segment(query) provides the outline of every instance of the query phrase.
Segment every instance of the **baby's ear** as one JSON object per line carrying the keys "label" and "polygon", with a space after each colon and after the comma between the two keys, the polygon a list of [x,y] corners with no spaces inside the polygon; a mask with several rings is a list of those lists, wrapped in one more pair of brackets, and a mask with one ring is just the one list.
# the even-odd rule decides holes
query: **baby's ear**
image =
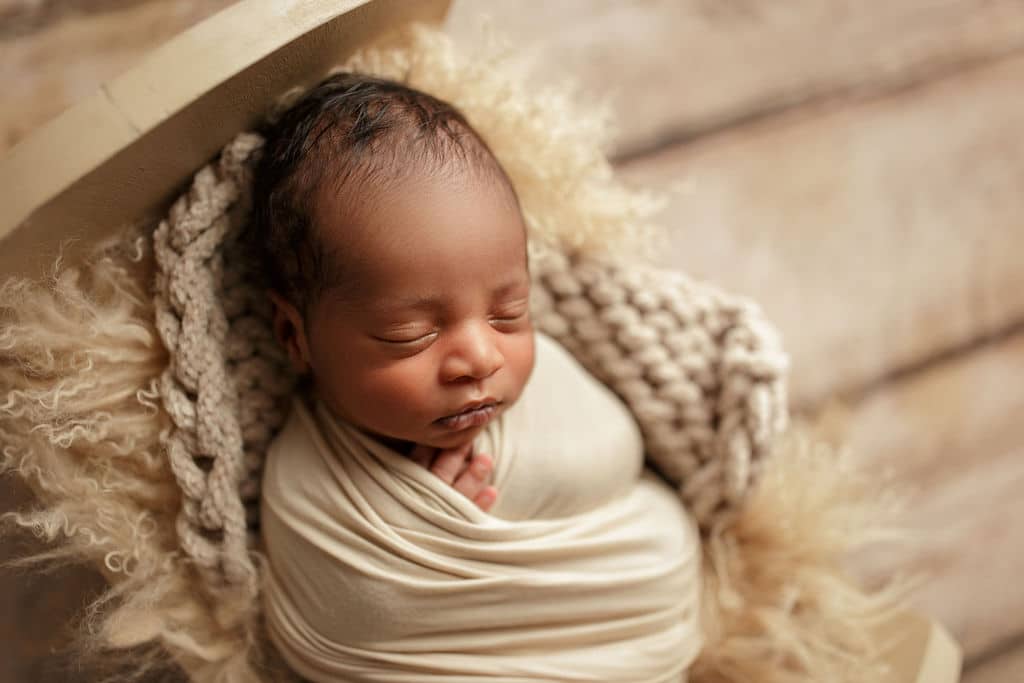
{"label": "baby's ear", "polygon": [[308,341],[305,336],[305,327],[302,315],[294,305],[279,293],[269,288],[266,292],[272,303],[274,309],[273,320],[273,329],[275,337],[280,345],[286,352],[296,372],[304,375],[309,369],[309,348]]}

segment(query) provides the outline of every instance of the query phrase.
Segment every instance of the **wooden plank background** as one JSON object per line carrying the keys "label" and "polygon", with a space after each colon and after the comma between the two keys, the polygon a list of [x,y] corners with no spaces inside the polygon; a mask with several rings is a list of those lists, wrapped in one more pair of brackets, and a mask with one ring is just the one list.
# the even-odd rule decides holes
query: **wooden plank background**
{"label": "wooden plank background", "polygon": [[[851,567],[869,581],[897,570],[923,570],[932,578],[916,598],[920,609],[944,621],[965,649],[967,683],[1024,681],[1024,471],[1024,140],[1024,3],[1019,0],[900,0],[891,4],[833,0],[760,3],[749,0],[567,0],[523,6],[521,0],[455,0],[447,29],[470,50],[480,34],[480,16],[487,13],[496,32],[544,67],[536,72],[539,84],[574,79],[584,98],[608,99],[620,132],[611,153],[627,182],[673,192],[661,220],[668,230],[667,262],[758,299],[780,327],[793,358],[793,404],[804,415],[817,416],[869,466],[885,469],[915,492],[905,522],[920,530],[919,542],[851,557]],[[144,51],[229,3],[225,0],[0,0],[0,151],[137,59]],[[54,578],[21,579],[0,597],[0,641],[24,647],[17,657],[0,657],[0,681],[44,681],[52,647],[60,644],[60,625],[96,584],[90,574],[71,571]]]}

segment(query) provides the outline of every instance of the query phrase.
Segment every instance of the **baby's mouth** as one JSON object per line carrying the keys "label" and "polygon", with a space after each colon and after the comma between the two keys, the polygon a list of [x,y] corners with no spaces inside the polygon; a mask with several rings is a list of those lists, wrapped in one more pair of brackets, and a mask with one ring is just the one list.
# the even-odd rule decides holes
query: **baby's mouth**
{"label": "baby's mouth", "polygon": [[455,414],[438,419],[434,423],[444,428],[455,431],[483,425],[492,419],[501,405],[501,401],[491,401],[471,406]]}

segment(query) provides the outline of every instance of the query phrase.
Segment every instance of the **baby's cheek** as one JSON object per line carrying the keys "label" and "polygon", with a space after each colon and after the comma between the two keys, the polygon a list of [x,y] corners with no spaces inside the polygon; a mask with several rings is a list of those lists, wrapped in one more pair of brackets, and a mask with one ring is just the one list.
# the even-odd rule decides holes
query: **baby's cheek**
{"label": "baby's cheek", "polygon": [[436,397],[436,373],[427,363],[403,362],[367,373],[363,382],[364,400],[368,399],[383,409],[405,412],[419,416],[429,416],[431,420],[437,417],[434,413],[438,408],[432,399]]}
{"label": "baby's cheek", "polygon": [[505,353],[508,368],[519,391],[524,387],[533,371],[535,359],[534,337],[531,330],[530,334],[525,334],[513,340]]}

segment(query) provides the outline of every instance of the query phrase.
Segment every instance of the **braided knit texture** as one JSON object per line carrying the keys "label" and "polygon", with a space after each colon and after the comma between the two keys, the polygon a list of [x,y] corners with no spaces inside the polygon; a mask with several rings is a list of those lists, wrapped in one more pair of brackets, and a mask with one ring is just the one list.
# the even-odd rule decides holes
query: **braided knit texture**
{"label": "braided knit texture", "polygon": [[755,303],[692,280],[681,272],[594,256],[568,255],[548,248],[533,258],[531,269],[535,282],[532,304],[537,327],[562,343],[592,374],[616,392],[639,421],[649,459],[676,487],[703,530],[709,530],[720,516],[733,514],[750,490],[775,438],[785,430],[788,419],[785,378],[789,363],[775,328],[768,324]]}
{"label": "braided knit texture", "polygon": [[178,199],[152,236],[156,258],[155,305],[157,328],[171,358],[160,379],[160,396],[174,426],[161,435],[171,468],[183,495],[176,527],[182,551],[195,565],[208,588],[214,589],[225,584],[243,585],[256,595],[256,572],[248,554],[249,529],[256,526],[263,456],[270,440],[285,417],[282,401],[291,391],[295,381],[272,335],[269,303],[236,252],[240,223],[248,211],[251,168],[264,141],[256,134],[240,134],[223,151],[218,161],[198,171],[190,191]]}

